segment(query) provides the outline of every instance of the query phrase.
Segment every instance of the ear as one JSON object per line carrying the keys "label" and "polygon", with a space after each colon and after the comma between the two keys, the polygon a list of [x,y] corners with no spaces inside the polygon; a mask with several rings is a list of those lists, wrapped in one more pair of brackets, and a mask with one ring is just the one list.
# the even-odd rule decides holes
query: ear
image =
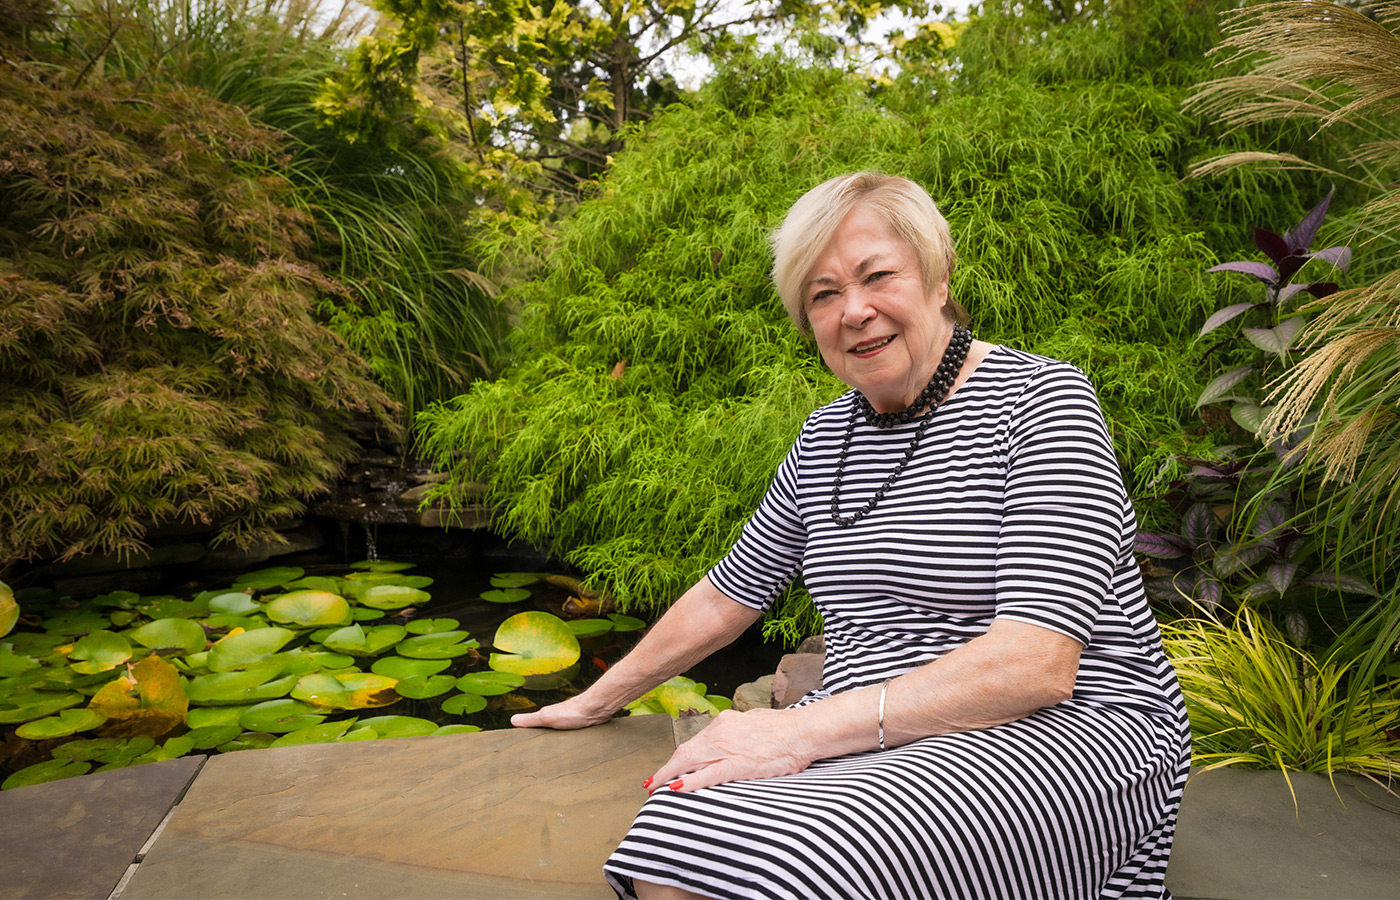
{"label": "ear", "polygon": [[937,307],[946,311],[949,298],[949,284],[947,279],[944,279],[934,290],[931,295],[931,299]]}

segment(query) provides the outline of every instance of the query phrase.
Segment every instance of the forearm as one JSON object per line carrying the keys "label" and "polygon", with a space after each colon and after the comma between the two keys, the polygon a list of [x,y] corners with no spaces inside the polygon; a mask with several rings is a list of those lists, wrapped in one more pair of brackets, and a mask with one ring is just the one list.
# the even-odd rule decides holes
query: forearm
{"label": "forearm", "polygon": [[598,708],[612,713],[659,684],[684,671],[734,640],[759,618],[760,612],[737,603],[722,593],[705,577],[682,595],[650,630],[630,653],[614,665],[586,691],[584,696]]}
{"label": "forearm", "polygon": [[[943,657],[890,681],[885,693],[884,738],[886,747],[898,746],[930,735],[981,729],[1011,722],[1069,697],[1077,671],[1079,644],[1063,635],[1022,623],[997,621],[988,632]],[[878,748],[880,685],[839,694],[794,711],[794,725],[813,759]]]}

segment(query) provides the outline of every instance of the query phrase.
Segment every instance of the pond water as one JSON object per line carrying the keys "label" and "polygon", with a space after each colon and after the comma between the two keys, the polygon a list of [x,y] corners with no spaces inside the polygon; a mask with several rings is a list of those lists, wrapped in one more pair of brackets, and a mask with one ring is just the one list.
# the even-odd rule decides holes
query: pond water
{"label": "pond water", "polygon": [[[408,528],[343,534],[340,546],[268,560],[272,567],[224,573],[175,568],[162,572],[157,583],[145,572],[141,591],[90,596],[62,589],[26,604],[29,617],[0,649],[0,721],[13,724],[0,726],[0,778],[67,777],[103,764],[116,766],[203,751],[268,746],[276,735],[293,732],[312,741],[401,736],[388,728],[454,729],[508,727],[510,714],[562,699],[589,685],[636,644],[645,623],[612,613],[607,605],[578,610],[580,585],[555,560],[475,532],[432,532]],[[512,670],[489,660],[505,621],[530,620],[535,642],[552,630],[571,647],[569,684],[554,675],[529,676],[524,687],[476,688]],[[700,693],[730,698],[738,686],[773,671],[783,651],[753,630],[687,674],[707,687]],[[505,599],[491,580],[510,573],[525,586]],[[438,667],[414,676],[378,668],[385,660],[402,667],[425,664]],[[392,651],[369,650],[373,632],[392,633]],[[146,694],[147,686],[168,684],[162,700]],[[166,712],[189,697],[190,713]],[[379,557],[377,566],[359,561],[367,553]],[[173,716],[150,725],[156,712]],[[455,682],[460,694],[443,700]],[[538,691],[540,678],[555,682]]]}

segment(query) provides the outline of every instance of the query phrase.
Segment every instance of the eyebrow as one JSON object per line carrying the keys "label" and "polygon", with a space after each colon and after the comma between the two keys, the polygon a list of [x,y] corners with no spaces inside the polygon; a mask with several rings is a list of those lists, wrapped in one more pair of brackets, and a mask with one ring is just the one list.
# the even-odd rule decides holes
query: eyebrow
{"label": "eyebrow", "polygon": [[[863,276],[871,269],[883,263],[885,254],[875,253],[861,260],[855,267],[855,274],[858,278]],[[820,275],[806,282],[805,288],[820,284],[834,284],[838,282],[834,277],[827,275]]]}

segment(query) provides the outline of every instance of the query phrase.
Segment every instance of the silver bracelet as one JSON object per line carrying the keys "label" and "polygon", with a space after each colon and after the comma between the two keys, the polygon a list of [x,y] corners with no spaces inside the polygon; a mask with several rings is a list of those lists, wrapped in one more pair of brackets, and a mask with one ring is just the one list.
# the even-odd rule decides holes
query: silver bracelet
{"label": "silver bracelet", "polygon": [[884,728],[885,706],[886,696],[891,679],[886,679],[881,686],[881,691],[879,700],[878,719],[878,736],[879,748],[882,752],[886,750]]}

